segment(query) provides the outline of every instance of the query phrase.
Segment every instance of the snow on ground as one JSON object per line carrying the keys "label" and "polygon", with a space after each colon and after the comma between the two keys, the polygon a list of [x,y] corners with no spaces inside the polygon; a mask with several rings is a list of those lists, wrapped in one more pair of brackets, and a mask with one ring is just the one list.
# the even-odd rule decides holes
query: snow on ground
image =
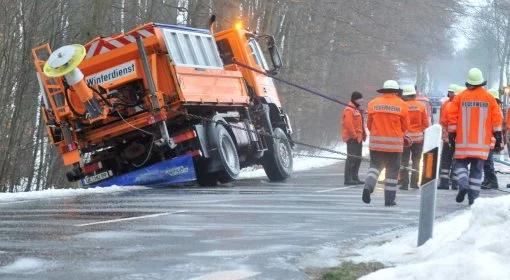
{"label": "snow on ground", "polygon": [[[297,152],[298,155],[294,155],[293,170],[295,172],[304,171],[312,169],[317,168],[328,166],[336,163],[340,161],[345,159],[345,156],[336,153],[328,152],[323,151],[323,152],[314,153],[306,152]],[[266,175],[261,167],[257,166],[258,167],[250,167],[246,168],[241,171],[240,178],[252,178],[265,177]],[[331,149],[334,150],[345,153],[346,151],[346,147],[345,143],[342,143]],[[363,146],[363,156],[368,156],[368,146]],[[321,157],[329,157],[335,159],[321,158]],[[309,156],[303,156],[305,155],[311,155]]]}
{"label": "snow on ground", "polygon": [[510,235],[508,231],[510,227],[510,195],[493,198],[481,198],[469,209],[450,216],[436,224],[433,238],[420,247],[416,247],[417,237],[416,229],[410,229],[376,237],[375,242],[385,238],[393,237],[393,240],[381,245],[373,245],[354,251],[358,256],[347,258],[355,262],[370,261],[379,261],[390,267],[373,273],[362,278],[363,280],[394,279],[404,280],[409,279],[460,279],[464,280],[493,279],[510,279],[510,266],[508,262],[510,258]]}
{"label": "snow on ground", "polygon": [[141,186],[112,186],[104,188],[72,189],[51,189],[47,190],[26,192],[8,193],[0,193],[0,202],[7,202],[28,200],[48,198],[54,198],[94,194],[109,193],[122,192],[146,188]]}
{"label": "snow on ground", "polygon": [[257,272],[247,269],[236,269],[238,270],[219,271],[206,274],[199,277],[194,278],[191,280],[216,280],[220,279],[229,280],[236,280],[247,279],[255,276],[260,274],[261,273]]}
{"label": "snow on ground", "polygon": [[35,274],[52,268],[52,264],[50,262],[36,258],[28,258],[24,257],[16,259],[13,263],[0,267],[0,274],[10,274],[14,273],[27,274]]}

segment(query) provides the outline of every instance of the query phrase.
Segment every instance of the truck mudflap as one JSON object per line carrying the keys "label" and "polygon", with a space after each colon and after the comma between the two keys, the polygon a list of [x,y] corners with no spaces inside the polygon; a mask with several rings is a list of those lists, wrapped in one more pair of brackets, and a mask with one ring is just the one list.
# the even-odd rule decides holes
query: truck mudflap
{"label": "truck mudflap", "polygon": [[[93,187],[106,187],[114,185],[121,186],[131,186],[136,185],[156,187],[161,187],[195,181],[197,178],[192,155],[185,155],[170,159],[117,176],[102,179],[109,176],[108,170],[105,175],[97,174],[97,178],[87,177],[81,180],[82,186]],[[92,182],[96,180],[98,182]]]}

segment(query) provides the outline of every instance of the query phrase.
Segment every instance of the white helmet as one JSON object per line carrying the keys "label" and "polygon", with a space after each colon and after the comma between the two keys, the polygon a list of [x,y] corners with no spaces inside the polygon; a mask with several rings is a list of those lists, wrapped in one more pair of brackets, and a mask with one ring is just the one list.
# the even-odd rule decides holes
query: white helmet
{"label": "white helmet", "polygon": [[403,86],[403,91],[402,96],[406,97],[408,96],[412,96],[417,94],[415,89],[414,86],[410,85],[405,85],[407,86]]}
{"label": "white helmet", "polygon": [[382,93],[396,92],[400,92],[401,90],[397,81],[393,80],[388,80],[384,82],[383,87],[382,89],[377,90],[377,92]]}

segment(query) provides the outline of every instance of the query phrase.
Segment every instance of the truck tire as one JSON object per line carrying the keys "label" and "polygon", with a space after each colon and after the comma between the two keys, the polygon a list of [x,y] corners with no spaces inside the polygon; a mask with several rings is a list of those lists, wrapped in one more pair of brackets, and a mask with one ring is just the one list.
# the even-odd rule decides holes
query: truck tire
{"label": "truck tire", "polygon": [[282,181],[286,179],[291,175],[293,166],[292,148],[291,147],[287,136],[281,128],[275,128],[273,133],[275,137],[270,139],[269,140],[270,145],[268,145],[268,149],[265,153],[262,159],[262,163],[264,170],[270,181]]}
{"label": "truck tire", "polygon": [[226,128],[222,125],[217,125],[215,130],[216,134],[216,140],[218,153],[222,166],[222,170],[217,173],[217,179],[222,183],[226,183],[234,180],[238,178],[240,171],[240,163],[236,145]]}

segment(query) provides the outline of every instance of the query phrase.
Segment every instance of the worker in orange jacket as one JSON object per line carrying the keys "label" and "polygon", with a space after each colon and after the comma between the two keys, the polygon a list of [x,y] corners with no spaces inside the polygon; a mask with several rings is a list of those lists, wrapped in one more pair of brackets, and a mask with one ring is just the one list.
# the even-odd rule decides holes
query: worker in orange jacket
{"label": "worker in orange jacket", "polygon": [[[506,112],[505,121],[506,134],[507,138],[507,144],[508,154],[510,155],[510,119],[510,108],[507,108]],[[507,184],[506,187],[509,188],[510,188],[510,184]]]}
{"label": "worker in orange jacket", "polygon": [[[494,145],[491,145],[491,149],[487,159],[484,163],[484,179],[481,186],[481,189],[498,189],[499,187],[498,179],[496,173],[494,165]],[[492,89],[488,91],[495,99],[497,103],[499,108],[501,109],[501,102],[499,98],[499,91],[496,89]],[[504,146],[504,140],[503,142],[502,146]],[[503,140],[505,138],[502,136]],[[501,110],[501,114],[503,114],[502,112]]]}
{"label": "worker in orange jacket", "polygon": [[[414,86],[404,86],[402,97],[408,106],[409,122],[409,128],[405,134],[412,142],[411,146],[405,147],[404,146],[401,163],[402,167],[400,170],[399,180],[400,190],[409,190],[409,171],[407,168],[409,165],[410,157],[412,161],[412,170],[418,170],[423,148],[424,134],[425,129],[430,126],[430,119],[426,108],[424,104],[416,99],[417,94]],[[419,177],[419,173],[415,171],[412,172],[410,187],[415,189],[419,188],[418,183]]]}
{"label": "worker in orange jacket", "polygon": [[398,96],[402,92],[397,82],[393,80],[389,80],[384,83],[383,88],[377,91],[383,95],[377,97],[370,101],[367,108],[368,112],[367,125],[370,132],[369,142],[370,156],[370,167],[365,182],[362,198],[363,202],[370,203],[371,199],[370,195],[374,190],[380,173],[382,169],[386,169],[385,177],[385,206],[393,206],[397,204],[395,202],[401,156],[404,145],[411,142],[404,136],[409,126],[408,105]]}
{"label": "worker in orange jacket", "polygon": [[441,106],[440,115],[440,124],[443,130],[442,137],[443,143],[442,148],[440,170],[440,181],[437,189],[444,189],[448,190],[450,187],[450,182],[453,190],[458,189],[456,182],[454,180],[450,180],[453,175],[453,161],[454,147],[450,145],[448,138],[448,120],[449,112],[453,100],[456,95],[463,91],[463,88],[455,84],[451,84],[448,88],[447,99]]}
{"label": "worker in orange jacket", "polygon": [[449,142],[455,145],[455,172],[454,178],[458,183],[459,191],[455,200],[459,203],[464,201],[466,194],[468,195],[469,205],[473,204],[479,193],[483,179],[483,169],[484,161],[487,160],[491,148],[491,144],[493,137],[495,140],[494,151],[498,152],[503,149],[502,128],[502,113],[496,102],[495,98],[483,87],[486,82],[480,69],[476,68],[469,69],[466,85],[467,89],[454,98],[452,107],[448,119]]}
{"label": "worker in orange jacket", "polygon": [[347,159],[345,164],[344,181],[344,185],[357,185],[365,183],[358,178],[358,173],[361,162],[362,150],[362,142],[366,140],[366,133],[364,126],[363,117],[361,107],[363,97],[361,93],[354,91],[351,96],[351,101],[348,106],[344,109],[342,117],[342,139],[347,145]]}

